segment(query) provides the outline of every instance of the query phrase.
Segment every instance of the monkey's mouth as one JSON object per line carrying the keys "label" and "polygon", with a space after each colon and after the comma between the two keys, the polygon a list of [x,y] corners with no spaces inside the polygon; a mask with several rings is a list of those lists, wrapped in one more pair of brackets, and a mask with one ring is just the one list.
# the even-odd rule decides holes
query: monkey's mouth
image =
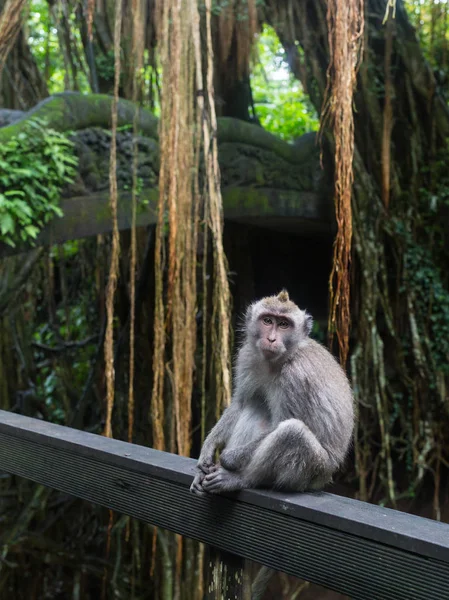
{"label": "monkey's mouth", "polygon": [[263,354],[266,358],[274,358],[283,354],[283,350],[284,351],[282,347],[278,345],[274,346],[275,345],[267,345],[263,344],[260,348]]}

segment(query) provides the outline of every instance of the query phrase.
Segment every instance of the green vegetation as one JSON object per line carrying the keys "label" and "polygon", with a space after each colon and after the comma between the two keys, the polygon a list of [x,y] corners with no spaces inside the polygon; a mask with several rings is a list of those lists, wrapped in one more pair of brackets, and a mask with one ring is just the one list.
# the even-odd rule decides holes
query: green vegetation
{"label": "green vegetation", "polygon": [[[36,364],[35,395],[45,407],[52,422],[66,424],[71,414],[70,402],[75,397],[80,399],[88,378],[90,367],[98,340],[92,333],[96,331],[97,321],[95,298],[93,283],[89,277],[91,288],[72,289],[70,298],[64,298],[63,302],[57,306],[53,316],[54,322],[49,327],[49,316],[45,305],[37,309],[38,322],[32,335],[34,344],[33,356]],[[66,242],[58,248],[52,248],[51,259],[58,268],[63,264],[71,279],[81,278],[79,254],[81,250],[89,247],[89,241],[82,240]],[[63,295],[65,282],[59,292]],[[68,340],[70,345],[65,345]]]}
{"label": "green vegetation", "polygon": [[411,22],[416,29],[417,34],[421,43],[421,47],[426,57],[432,66],[437,72],[437,77],[445,75],[447,81],[447,74],[449,63],[449,3],[445,0],[435,0],[431,2],[420,0],[405,0],[404,3]]}
{"label": "green vegetation", "polygon": [[[424,170],[424,175],[431,172],[436,184],[433,190],[422,188],[417,202],[415,219],[418,226],[412,232],[407,221],[396,218],[392,220],[392,230],[396,240],[404,246],[404,275],[400,292],[413,300],[419,344],[424,355],[422,363],[430,379],[429,387],[434,391],[439,374],[449,375],[449,297],[447,265],[449,258],[449,250],[447,246],[446,220],[444,216],[449,208],[449,177],[447,173],[447,149],[440,153],[433,166]],[[411,347],[406,347],[406,352],[411,353]]]}
{"label": "green vegetation", "polygon": [[[89,81],[87,75],[87,66],[84,59],[80,32],[76,22],[76,12],[67,5],[57,3],[51,4],[41,0],[31,0],[27,24],[29,45],[40,71],[44,75],[50,94],[62,92],[68,89],[77,90],[84,92],[90,92]],[[76,49],[73,53],[68,53],[61,43],[64,32]],[[59,23],[58,28],[55,23]]]}
{"label": "green vegetation", "polygon": [[43,122],[38,120],[30,120],[22,131],[0,147],[0,240],[13,247],[20,241],[31,241],[36,238],[41,228],[56,215],[62,216],[59,204],[61,190],[64,185],[73,181],[78,161],[73,152],[73,144],[66,135],[47,128]]}
{"label": "green vegetation", "polygon": [[285,52],[276,34],[272,28],[265,25],[260,35],[257,48],[259,59],[252,72],[251,81],[256,114],[262,126],[269,131],[288,141],[295,139],[308,132],[319,130],[319,120],[315,110],[301,84],[292,74],[289,70]]}

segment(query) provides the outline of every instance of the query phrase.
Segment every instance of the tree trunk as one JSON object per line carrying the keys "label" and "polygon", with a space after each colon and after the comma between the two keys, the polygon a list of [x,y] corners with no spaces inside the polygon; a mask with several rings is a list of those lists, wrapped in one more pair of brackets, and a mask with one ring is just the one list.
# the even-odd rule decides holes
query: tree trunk
{"label": "tree trunk", "polygon": [[47,84],[39,71],[22,30],[19,33],[15,43],[7,58],[6,63],[0,77],[0,106],[3,108],[27,110],[38,103],[39,101],[48,96]]}

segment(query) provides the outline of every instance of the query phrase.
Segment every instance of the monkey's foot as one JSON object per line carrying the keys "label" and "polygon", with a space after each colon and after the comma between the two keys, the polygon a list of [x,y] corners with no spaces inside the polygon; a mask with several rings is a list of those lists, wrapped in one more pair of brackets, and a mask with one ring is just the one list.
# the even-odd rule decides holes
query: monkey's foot
{"label": "monkey's foot", "polygon": [[240,474],[228,471],[222,467],[218,467],[217,469],[206,475],[202,483],[202,488],[205,492],[216,494],[240,490],[245,487],[244,481]]}

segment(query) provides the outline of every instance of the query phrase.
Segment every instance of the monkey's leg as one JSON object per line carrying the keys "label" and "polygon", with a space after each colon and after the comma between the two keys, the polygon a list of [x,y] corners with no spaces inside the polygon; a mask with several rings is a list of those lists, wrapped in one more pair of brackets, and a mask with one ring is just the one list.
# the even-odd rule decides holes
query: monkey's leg
{"label": "monkey's leg", "polygon": [[265,487],[272,487],[292,491],[304,491],[314,479],[324,477],[332,471],[330,458],[328,454],[308,427],[301,421],[297,419],[290,419],[280,423],[277,428],[264,438],[254,453],[248,465],[241,473],[227,471],[222,466],[206,475],[202,484],[203,490],[212,493],[218,493],[239,490],[244,488]]}
{"label": "monkey's leg", "polygon": [[220,464],[226,469],[230,471],[240,471],[247,466],[260,443],[269,434],[269,430],[260,434],[257,438],[246,444],[234,447],[225,448],[220,455]]}

